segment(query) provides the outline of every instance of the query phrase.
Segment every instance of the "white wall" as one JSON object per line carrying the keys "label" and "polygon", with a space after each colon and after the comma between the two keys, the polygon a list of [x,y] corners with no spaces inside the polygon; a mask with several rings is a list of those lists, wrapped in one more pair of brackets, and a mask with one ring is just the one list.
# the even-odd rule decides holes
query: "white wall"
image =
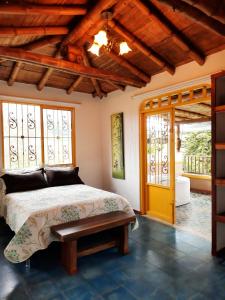
{"label": "white wall", "polygon": [[[24,98],[45,100],[46,103],[50,103],[54,105],[57,102],[63,102],[64,107],[68,103],[80,102],[82,104],[76,106],[76,158],[77,164],[80,168],[80,177],[89,185],[101,188],[102,186],[102,169],[101,150],[100,117],[100,102],[96,100],[89,95],[81,93],[74,93],[68,96],[65,91],[59,89],[47,88],[40,92],[35,87],[31,85],[16,83],[10,88],[5,81],[0,81],[0,99],[16,99],[13,97],[20,97]],[[0,161],[0,170],[1,168],[1,159]],[[0,153],[1,151],[1,145],[0,147]]]}
{"label": "white wall", "polygon": [[[2,95],[10,97],[20,97],[34,99],[41,99],[46,101],[59,102],[81,102],[81,105],[76,108],[76,149],[77,163],[80,167],[80,174],[83,180],[88,184],[97,187],[113,191],[126,197],[135,209],[139,209],[140,205],[139,188],[140,184],[139,179],[139,106],[141,102],[140,97],[133,100],[133,96],[143,93],[154,91],[159,89],[214,73],[225,68],[225,51],[221,51],[216,54],[209,56],[204,66],[200,66],[193,62],[184,66],[178,67],[174,76],[170,75],[166,72],[153,76],[152,81],[143,89],[127,88],[125,92],[118,91],[110,94],[100,102],[88,95],[79,93],[74,93],[68,96],[63,90],[50,88],[46,88],[41,92],[31,85],[16,83],[11,87],[7,86],[6,82],[0,81],[0,99]],[[125,171],[126,180],[121,180],[113,179],[111,175],[112,171],[111,164],[111,132],[110,115],[117,112],[124,112],[125,158]]]}
{"label": "white wall", "polygon": [[[172,85],[181,83],[218,72],[225,69],[225,51],[222,51],[208,57],[205,64],[201,66],[194,62],[178,67],[174,76],[172,76],[165,72],[154,76],[149,85],[141,89],[128,88],[124,93],[120,91],[112,93],[103,101],[101,106],[102,128],[102,142],[103,164],[103,184],[104,188],[125,196],[132,204],[133,208],[139,210],[140,208],[140,199],[139,192],[140,188],[139,173],[139,108],[141,101],[140,97],[132,98],[136,95],[153,91],[159,89],[159,94],[161,89]],[[125,157],[125,180],[113,179],[111,175],[111,134],[110,115],[118,112],[124,112]]]}

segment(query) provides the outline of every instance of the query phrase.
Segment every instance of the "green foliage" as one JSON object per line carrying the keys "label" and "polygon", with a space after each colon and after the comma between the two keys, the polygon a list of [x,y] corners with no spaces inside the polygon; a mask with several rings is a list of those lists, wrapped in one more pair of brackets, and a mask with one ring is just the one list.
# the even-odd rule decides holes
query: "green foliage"
{"label": "green foliage", "polygon": [[211,156],[211,131],[201,131],[197,132],[191,132],[186,134],[183,143],[182,147],[184,150],[184,154],[187,155]]}

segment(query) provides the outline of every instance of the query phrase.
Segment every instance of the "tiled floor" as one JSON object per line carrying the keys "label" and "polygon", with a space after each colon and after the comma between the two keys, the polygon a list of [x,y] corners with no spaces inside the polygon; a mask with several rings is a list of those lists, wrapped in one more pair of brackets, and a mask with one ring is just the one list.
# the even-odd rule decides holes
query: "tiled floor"
{"label": "tiled floor", "polygon": [[176,226],[182,229],[207,239],[211,241],[211,195],[207,195],[196,193],[191,193],[191,199],[190,203],[180,206],[176,208]]}
{"label": "tiled floor", "polygon": [[225,299],[225,258],[212,258],[210,254],[210,243],[203,239],[156,222],[140,216],[139,220],[140,228],[130,234],[130,254],[126,256],[120,256],[115,249],[79,259],[79,273],[75,276],[67,276],[58,262],[58,243],[53,244],[49,249],[35,254],[31,260],[31,272],[26,272],[24,263],[15,265],[6,261],[3,256],[3,250],[9,239],[10,232],[6,226],[0,224],[0,299],[20,300],[29,299],[34,300],[38,299],[51,300],[69,299],[80,300],[102,299],[115,300],[154,299],[158,300],[171,299],[190,299],[194,300],[199,299]]}

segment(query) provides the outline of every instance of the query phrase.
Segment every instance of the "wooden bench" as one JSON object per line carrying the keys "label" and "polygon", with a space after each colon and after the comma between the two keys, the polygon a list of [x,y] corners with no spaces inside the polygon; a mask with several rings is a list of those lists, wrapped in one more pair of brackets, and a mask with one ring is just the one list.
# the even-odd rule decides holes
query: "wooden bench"
{"label": "wooden bench", "polygon": [[61,250],[62,262],[67,272],[71,275],[77,272],[77,258],[95,253],[113,247],[118,247],[120,252],[124,255],[128,253],[128,224],[135,222],[135,215],[126,213],[121,211],[113,212],[79,220],[58,225],[52,226],[51,229],[52,234],[58,238],[62,243]]}

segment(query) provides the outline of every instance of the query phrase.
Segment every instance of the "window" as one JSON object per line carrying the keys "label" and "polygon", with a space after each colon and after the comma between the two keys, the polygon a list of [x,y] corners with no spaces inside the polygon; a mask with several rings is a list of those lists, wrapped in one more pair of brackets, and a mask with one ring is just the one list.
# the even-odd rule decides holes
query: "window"
{"label": "window", "polygon": [[3,131],[3,144],[4,168],[9,169],[26,168],[44,165],[66,165],[75,163],[74,154],[74,141],[75,137],[74,122],[74,109],[72,108],[51,107],[39,105],[25,104],[20,104],[8,102],[2,102],[2,109]]}

